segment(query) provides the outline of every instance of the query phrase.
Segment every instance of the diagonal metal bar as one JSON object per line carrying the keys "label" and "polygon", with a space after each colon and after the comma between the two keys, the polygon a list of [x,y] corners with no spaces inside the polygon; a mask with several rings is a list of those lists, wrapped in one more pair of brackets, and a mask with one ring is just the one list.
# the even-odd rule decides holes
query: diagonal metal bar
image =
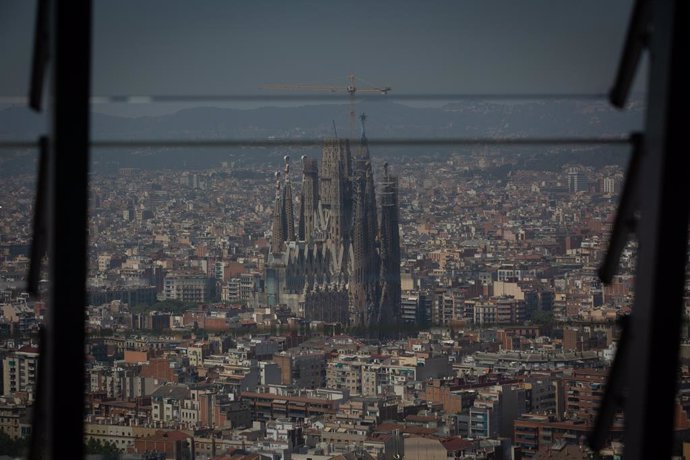
{"label": "diagonal metal bar", "polygon": [[624,401],[624,392],[627,354],[629,353],[629,316],[623,316],[619,321],[620,335],[615,358],[609,371],[607,383],[604,396],[598,409],[595,423],[589,438],[589,444],[591,449],[597,452],[603,448],[607,439],[617,411],[622,409]]}
{"label": "diagonal metal bar", "polygon": [[650,0],[636,0],[634,5],[631,19],[627,32],[626,39],[614,84],[609,94],[609,100],[611,104],[618,108],[623,108],[625,105],[640,62],[643,51],[648,44],[651,13],[651,4]]}
{"label": "diagonal metal bar", "polygon": [[636,218],[635,214],[639,209],[639,191],[635,188],[639,185],[640,164],[643,151],[644,137],[640,134],[634,134],[632,138],[633,152],[629,164],[611,235],[608,249],[598,273],[602,283],[609,284],[612,280],[618,266],[622,252],[628,240],[629,235],[633,232],[636,225]]}
{"label": "diagonal metal bar", "polygon": [[49,22],[48,18],[50,5],[48,0],[38,0],[37,4],[36,19],[35,25],[31,74],[30,86],[28,102],[30,108],[37,112],[41,112],[46,69],[48,64],[49,52]]}
{"label": "diagonal metal bar", "polygon": [[33,229],[30,264],[27,287],[27,292],[35,297],[38,294],[42,262],[47,250],[47,214],[46,205],[48,181],[48,166],[49,144],[47,136],[42,136],[39,140],[39,165],[33,221]]}

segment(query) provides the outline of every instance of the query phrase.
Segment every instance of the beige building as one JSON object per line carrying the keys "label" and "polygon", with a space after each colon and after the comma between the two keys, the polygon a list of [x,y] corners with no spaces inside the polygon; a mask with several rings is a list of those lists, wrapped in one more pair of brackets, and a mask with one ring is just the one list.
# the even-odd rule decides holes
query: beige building
{"label": "beige building", "polygon": [[0,401],[0,432],[4,433],[12,439],[24,438],[30,435],[31,429],[30,413],[26,405],[13,398],[8,398]]}
{"label": "beige building", "polygon": [[180,274],[170,274],[165,277],[164,281],[163,296],[165,300],[177,300],[185,302],[193,302],[198,303],[207,302],[211,299],[212,279],[202,274],[190,274],[186,275]]}
{"label": "beige building", "polygon": [[281,373],[281,380],[283,385],[295,385],[302,388],[318,388],[323,387],[326,382],[326,358],[324,353],[303,352],[287,350],[273,355],[273,361],[279,366]]}
{"label": "beige building", "polygon": [[110,267],[111,262],[112,258],[112,254],[105,253],[98,256],[98,268],[99,272],[103,272],[107,271]]}
{"label": "beige building", "polygon": [[134,447],[134,440],[137,438],[153,436],[159,428],[155,428],[139,426],[120,425],[108,423],[92,423],[88,422],[84,424],[84,435],[85,441],[92,439],[100,442],[104,444],[110,444],[121,450]]}
{"label": "beige building", "polygon": [[437,439],[418,437],[408,437],[404,439],[404,456],[405,460],[447,460],[447,451],[440,441]]}
{"label": "beige building", "polygon": [[[185,385],[172,385],[168,384],[158,388],[151,394],[152,408],[152,418],[154,422],[168,423],[173,422],[181,422],[182,411],[185,410],[185,414],[188,416],[197,409],[191,406],[185,406],[185,401],[191,399],[191,394],[189,388]],[[198,413],[192,417],[198,421]]]}
{"label": "beige building", "polygon": [[364,363],[360,361],[352,360],[346,358],[336,361],[332,361],[328,362],[326,372],[326,386],[331,389],[348,390],[351,395],[359,395],[363,394],[362,387],[362,375]]}
{"label": "beige building", "polygon": [[35,387],[36,379],[36,373],[38,362],[39,353],[36,347],[25,346],[8,356],[3,361],[3,395],[10,395],[15,392],[26,391],[31,395]]}

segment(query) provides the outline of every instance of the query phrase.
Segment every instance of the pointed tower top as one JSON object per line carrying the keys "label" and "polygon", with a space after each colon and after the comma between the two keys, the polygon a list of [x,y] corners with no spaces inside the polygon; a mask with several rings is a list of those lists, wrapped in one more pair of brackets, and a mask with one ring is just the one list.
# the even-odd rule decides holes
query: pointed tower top
{"label": "pointed tower top", "polygon": [[276,199],[277,198],[279,198],[280,194],[280,172],[278,171],[276,171],[274,175],[275,177]]}
{"label": "pointed tower top", "polygon": [[366,140],[365,123],[367,117],[365,113],[361,113],[360,117],[361,129],[361,140],[362,144],[364,144],[368,141]]}
{"label": "pointed tower top", "polygon": [[288,181],[289,179],[289,163],[290,159],[289,155],[285,155],[284,157],[285,165],[284,172],[285,170],[285,180]]}
{"label": "pointed tower top", "polygon": [[281,213],[283,221],[283,236],[286,241],[294,241],[295,237],[294,226],[292,192],[289,173],[290,167],[290,159],[289,155],[284,155],[285,167],[285,172],[284,185],[281,205],[282,205]]}

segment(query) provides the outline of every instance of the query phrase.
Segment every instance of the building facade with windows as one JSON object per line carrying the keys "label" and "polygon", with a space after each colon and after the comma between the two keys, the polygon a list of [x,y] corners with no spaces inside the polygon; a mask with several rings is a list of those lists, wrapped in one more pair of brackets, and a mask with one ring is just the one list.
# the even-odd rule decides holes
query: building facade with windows
{"label": "building facade with windows", "polygon": [[12,353],[3,360],[3,395],[8,396],[16,392],[26,392],[33,394],[36,382],[39,352],[36,347],[25,346]]}

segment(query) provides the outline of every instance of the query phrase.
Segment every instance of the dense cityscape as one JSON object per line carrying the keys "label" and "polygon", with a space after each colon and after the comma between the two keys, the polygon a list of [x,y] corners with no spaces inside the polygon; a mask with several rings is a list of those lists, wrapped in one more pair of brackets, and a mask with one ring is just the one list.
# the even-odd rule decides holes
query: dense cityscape
{"label": "dense cityscape", "polygon": [[[85,378],[85,442],[90,453],[119,453],[123,458],[320,460],[331,459],[447,459],[592,458],[584,442],[593,426],[619,336],[616,320],[631,310],[635,246],[626,247],[614,282],[604,287],[595,273],[604,254],[624,176],[624,164],[597,166],[570,161],[544,167],[538,154],[467,149],[461,152],[378,157],[364,136],[356,143],[327,138],[318,158],[291,148],[290,155],[274,152],[250,164],[231,157],[211,169],[168,169],[124,168],[91,174],[87,367]],[[0,193],[1,367],[0,432],[9,446],[29,437],[39,352],[36,333],[46,313],[45,295],[31,299],[24,291],[28,269],[36,177],[22,174],[4,178]],[[679,436],[689,435],[690,371],[683,365],[675,426]],[[619,458],[622,451],[623,417],[618,413],[601,458]]]}
{"label": "dense cityscape", "polygon": [[586,460],[690,459],[690,172],[684,160],[688,77],[682,54],[690,13],[686,2],[633,0],[563,2],[433,1],[322,2],[314,0],[230,2],[47,0],[0,0],[0,460],[83,458],[87,460]]}

